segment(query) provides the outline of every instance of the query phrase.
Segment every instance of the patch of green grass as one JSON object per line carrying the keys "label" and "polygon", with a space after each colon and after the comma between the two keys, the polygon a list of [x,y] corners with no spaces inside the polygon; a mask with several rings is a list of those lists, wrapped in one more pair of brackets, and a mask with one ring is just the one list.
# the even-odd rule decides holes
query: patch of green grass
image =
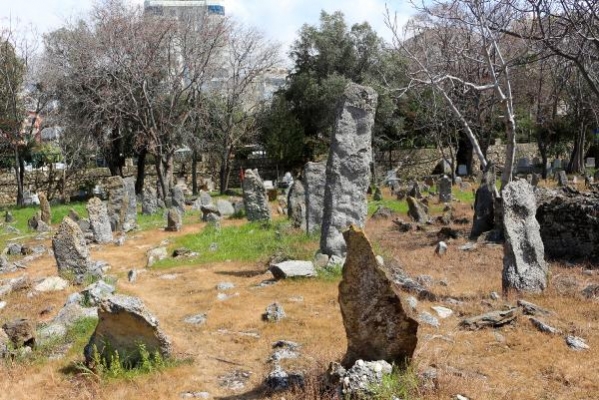
{"label": "patch of green grass", "polygon": [[418,382],[418,377],[415,368],[411,367],[404,370],[394,367],[391,374],[384,375],[381,383],[377,385],[374,385],[369,388],[373,394],[368,396],[369,399],[382,400],[390,400],[398,398],[405,400],[417,398]]}
{"label": "patch of green grass", "polygon": [[220,229],[212,225],[207,225],[203,231],[198,234],[191,234],[176,238],[169,248],[170,252],[178,248],[184,247],[198,253],[198,257],[180,260],[169,258],[155,264],[153,268],[166,268],[176,266],[215,262],[222,262],[228,260],[251,262],[265,262],[273,256],[290,259],[311,259],[318,245],[318,238],[291,228],[288,222],[277,222],[267,223],[253,222],[238,226],[224,227]]}
{"label": "patch of green grass", "polygon": [[107,352],[102,355],[94,344],[92,358],[95,366],[93,372],[101,379],[131,379],[141,375],[163,370],[168,367],[175,365],[174,360],[164,359],[157,350],[153,353],[149,352],[144,343],[138,343],[134,354],[127,355],[123,355],[116,351]]}
{"label": "patch of green grass", "polygon": [[343,265],[339,264],[336,265],[328,266],[318,269],[317,279],[327,282],[339,282],[342,278]]}
{"label": "patch of green grass", "polygon": [[470,189],[463,191],[458,188],[459,187],[454,187],[452,191],[452,193],[453,197],[463,203],[469,204],[474,203],[475,196],[473,191],[474,190]]}

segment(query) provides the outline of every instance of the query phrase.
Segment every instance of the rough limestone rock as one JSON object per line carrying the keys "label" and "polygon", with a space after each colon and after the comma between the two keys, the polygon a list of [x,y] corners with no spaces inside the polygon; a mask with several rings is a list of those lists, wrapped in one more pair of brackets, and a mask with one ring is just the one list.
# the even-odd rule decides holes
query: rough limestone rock
{"label": "rough limestone rock", "polygon": [[305,193],[306,215],[306,232],[310,234],[321,231],[324,203],[324,199],[326,183],[326,162],[308,162],[304,167],[303,180]]}
{"label": "rough limestone rock", "polygon": [[213,203],[211,195],[207,192],[202,190],[200,190],[199,197],[198,199],[200,200],[200,205],[207,206],[213,204]]}
{"label": "rough limestone rock", "polygon": [[64,290],[69,286],[69,282],[62,278],[58,277],[47,277],[39,282],[34,286],[34,290],[38,292],[49,292],[60,291]]}
{"label": "rough limestone rock", "polygon": [[429,218],[428,213],[428,207],[413,197],[409,196],[407,198],[407,203],[409,208],[408,212],[408,216],[414,221],[418,223],[424,223],[428,222]]}
{"label": "rough limestone rock", "polygon": [[504,291],[512,290],[532,292],[541,292],[547,287],[547,281],[548,267],[544,258],[544,248],[540,233],[540,227],[535,217],[536,211],[536,201],[532,186],[524,180],[510,182],[502,191],[503,205],[503,220],[505,240],[503,264],[502,283]]}
{"label": "rough limestone rock", "polygon": [[551,190],[539,187],[535,191],[538,206],[536,218],[540,225],[540,232],[547,257],[552,259],[572,261],[571,260],[596,262],[599,257],[599,219],[597,215],[597,204],[599,204],[599,191],[582,193],[567,189]]}
{"label": "rough limestone rock", "polygon": [[266,322],[278,322],[283,319],[286,318],[286,314],[282,306],[277,302],[271,304],[266,308],[265,313],[262,314],[262,320]]}
{"label": "rough limestone rock", "polygon": [[418,322],[407,314],[399,294],[385,271],[379,267],[370,243],[364,233],[352,225],[344,234],[348,250],[346,261],[343,270],[343,278],[339,286],[339,301],[348,342],[348,350],[341,363],[346,367],[351,367],[359,359],[367,361],[383,360],[401,365],[411,358],[416,347],[417,339]]}
{"label": "rough limestone rock", "polygon": [[217,206],[213,204],[208,204],[210,205],[204,205],[200,206],[200,209],[202,213],[202,221],[207,222],[220,220],[221,219],[221,215],[219,210]]}
{"label": "rough limestone rock", "polygon": [[95,242],[101,244],[113,242],[113,238],[110,221],[108,214],[106,205],[97,197],[92,197],[87,204],[87,209],[92,232],[93,232]]}
{"label": "rough limestone rock", "polygon": [[262,180],[259,175],[257,170],[251,170],[249,169],[245,171],[243,183],[243,193],[244,203],[247,219],[250,221],[267,221],[271,219],[271,214],[266,191]]}
{"label": "rough limestone rock", "polygon": [[14,347],[18,348],[26,346],[33,348],[35,345],[36,340],[34,324],[26,319],[17,319],[6,323],[1,327],[12,343]]}
{"label": "rough limestone rock", "polygon": [[168,256],[167,248],[165,247],[158,247],[153,249],[152,249],[147,252],[147,267],[151,267],[152,266],[157,262],[167,258]]}
{"label": "rough limestone rock", "polygon": [[336,119],[326,171],[326,181],[322,228],[321,232],[320,251],[324,254],[331,255],[344,256],[346,251],[346,245],[341,232],[351,225],[364,226],[367,215],[367,192],[371,179],[370,165],[372,161],[372,130],[378,97],[377,93],[371,88],[349,83],[338,105]]}
{"label": "rough limestone rock", "polygon": [[135,191],[135,177],[129,177],[124,179],[125,189],[127,193],[127,199],[125,217],[123,228],[124,232],[129,232],[137,227],[137,197]]}
{"label": "rough limestone rock", "polygon": [[45,194],[43,193],[39,193],[38,196],[40,203],[41,220],[46,224],[49,225],[51,224],[51,207],[49,202]]}
{"label": "rough limestone rock", "polygon": [[448,176],[444,175],[444,176],[440,178],[437,182],[437,189],[439,197],[439,203],[447,203],[451,202],[452,198],[452,194],[451,192],[452,188],[452,184],[451,180]]}
{"label": "rough limestone rock", "polygon": [[158,204],[157,193],[154,188],[149,186],[145,186],[142,193],[142,215],[152,215],[156,213],[158,209]]}
{"label": "rough limestone rock", "polygon": [[52,243],[54,255],[57,263],[59,273],[79,277],[84,276],[90,269],[89,254],[84,234],[76,223],[66,216],[62,222],[57,232],[53,238]]}
{"label": "rough limestone rock", "polygon": [[229,216],[234,214],[235,210],[231,202],[227,200],[222,199],[218,199],[220,200],[217,200],[216,206],[221,216]]}
{"label": "rough limestone rock", "polygon": [[274,278],[278,280],[282,279],[302,277],[316,277],[316,271],[313,262],[307,261],[290,260],[270,265],[269,271],[273,274]]}
{"label": "rough limestone rock", "polygon": [[128,192],[125,187],[125,183],[122,177],[118,176],[114,176],[107,179],[106,184],[106,189],[108,193],[108,200],[107,209],[110,221],[112,231],[115,232],[120,231],[124,231],[125,218],[129,201],[128,196]]}
{"label": "rough limestone rock", "polygon": [[181,215],[185,215],[185,198],[183,190],[180,186],[174,186],[171,190],[172,203],[172,207],[176,208],[179,211]]}
{"label": "rough limestone rock", "polygon": [[494,193],[495,181],[495,172],[494,167],[490,166],[484,176],[483,182],[481,182],[481,186],[477,189],[475,197],[473,223],[470,235],[470,239],[476,239],[483,233],[492,230],[494,227],[494,211],[495,197]]}
{"label": "rough limestone rock", "polygon": [[157,350],[165,359],[171,355],[171,344],[169,340],[159,327],[159,323],[155,316],[148,311],[140,299],[133,297],[121,295],[113,295],[101,302],[98,308],[99,321],[93,334],[84,350],[84,354],[88,365],[93,365],[94,346],[102,357],[108,361],[116,350],[122,359],[127,359],[134,363],[140,361],[139,344],[143,343],[147,351],[153,355]]}
{"label": "rough limestone rock", "polygon": [[495,328],[503,326],[512,322],[517,318],[518,312],[518,308],[510,308],[512,309],[498,311],[494,311],[473,317],[467,318],[460,322],[460,326],[466,329],[472,330],[476,330],[484,328]]}
{"label": "rough limestone rock", "polygon": [[167,216],[167,226],[165,229],[166,231],[175,232],[180,232],[182,225],[182,217],[180,212],[178,208],[173,207],[169,209]]}
{"label": "rough limestone rock", "polygon": [[288,202],[287,214],[294,227],[305,231],[307,226],[306,221],[306,195],[303,183],[299,180],[295,180],[289,190],[287,204]]}

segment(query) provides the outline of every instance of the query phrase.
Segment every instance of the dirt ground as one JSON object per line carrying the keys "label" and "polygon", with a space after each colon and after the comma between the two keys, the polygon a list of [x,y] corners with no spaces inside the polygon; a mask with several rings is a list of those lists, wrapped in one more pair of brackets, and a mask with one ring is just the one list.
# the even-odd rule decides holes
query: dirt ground
{"label": "dirt ground", "polygon": [[[96,381],[92,378],[65,373],[65,368],[83,356],[72,354],[62,359],[0,365],[0,399],[177,399],[185,392],[209,392],[213,398],[254,399],[265,397],[257,389],[269,370],[268,358],[272,342],[283,339],[300,342],[302,357],[293,364],[298,369],[324,371],[329,362],[340,359],[345,350],[346,341],[337,299],[337,282],[321,280],[282,281],[274,285],[258,287],[259,282],[272,278],[265,265],[235,261],[163,270],[145,269],[147,250],[176,235],[192,234],[204,230],[204,223],[186,225],[181,233],[171,233],[156,229],[132,233],[122,247],[108,245],[92,247],[92,259],[108,261],[112,267],[110,274],[118,276],[117,292],[140,297],[157,318],[172,342],[176,357],[185,361],[174,368],[129,380]],[[599,309],[594,301],[583,299],[579,293],[586,285],[599,282],[599,275],[583,272],[587,266],[568,266],[551,263],[551,287],[541,295],[523,295],[525,299],[556,312],[544,320],[566,333],[584,337],[591,349],[579,353],[568,348],[562,335],[552,336],[538,332],[522,314],[514,324],[499,329],[466,331],[458,327],[460,319],[517,303],[516,297],[492,301],[490,292],[501,292],[502,246],[479,243],[474,251],[458,250],[467,240],[463,238],[449,241],[449,252],[443,257],[435,256],[434,250],[440,226],[432,226],[426,231],[399,232],[390,220],[370,221],[365,229],[377,251],[388,260],[394,257],[412,276],[429,275],[435,280],[430,289],[437,294],[458,299],[458,304],[419,302],[417,312],[427,311],[434,314],[430,306],[443,305],[453,309],[454,315],[442,321],[438,329],[421,323],[414,363],[419,374],[436,368],[437,378],[422,384],[417,399],[452,399],[459,393],[471,399],[598,399]],[[12,294],[6,299],[8,306],[0,312],[1,322],[20,316],[42,323],[54,317],[69,294],[79,289],[71,286],[68,291],[40,294],[30,299],[22,292]],[[32,278],[56,275],[56,264],[51,256],[45,255],[29,265],[26,273]],[[267,305],[275,301],[282,305],[288,317],[277,324],[261,322],[261,316]],[[231,281],[236,287],[226,293],[232,296],[226,300],[217,300],[216,284]],[[182,319],[200,313],[208,314],[207,323],[200,326],[188,325]],[[125,273],[132,268],[143,269],[135,283],[128,283]],[[457,204],[456,216],[472,217],[470,206]],[[236,377],[244,385],[235,389],[222,383]],[[470,225],[454,226],[467,236]],[[50,313],[39,314],[51,307]],[[43,243],[50,248],[50,240]]]}

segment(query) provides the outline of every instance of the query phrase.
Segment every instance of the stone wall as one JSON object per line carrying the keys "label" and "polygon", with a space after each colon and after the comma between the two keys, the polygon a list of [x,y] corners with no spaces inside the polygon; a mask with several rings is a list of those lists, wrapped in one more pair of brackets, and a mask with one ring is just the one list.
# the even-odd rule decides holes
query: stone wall
{"label": "stone wall", "polygon": [[[376,158],[377,168],[377,178],[381,179],[385,177],[387,170],[391,169],[390,165],[397,169],[397,176],[404,179],[421,178],[432,174],[435,167],[443,158],[444,153],[447,158],[451,154],[449,148],[444,149],[443,154],[437,148],[430,148],[426,149],[404,149],[393,151],[390,156],[389,152],[378,154]],[[536,143],[518,143],[516,148],[515,167],[520,158],[528,158],[531,162],[535,157],[539,157],[538,152],[538,147]],[[504,162],[505,152],[505,144],[497,144],[489,147],[487,151],[487,159],[497,165],[502,166]],[[474,161],[472,171],[480,171],[478,159],[473,156]]]}
{"label": "stone wall", "polygon": [[599,257],[599,192],[579,193],[572,189],[566,188],[559,190],[553,190],[538,188],[535,193],[538,205],[536,217],[540,225],[540,230],[545,249],[546,256],[551,259],[576,261],[585,260],[596,264]]}

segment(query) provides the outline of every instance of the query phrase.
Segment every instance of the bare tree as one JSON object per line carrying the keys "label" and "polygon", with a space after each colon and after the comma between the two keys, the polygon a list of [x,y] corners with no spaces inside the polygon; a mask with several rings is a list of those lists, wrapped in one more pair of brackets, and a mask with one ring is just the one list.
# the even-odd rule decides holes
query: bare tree
{"label": "bare tree", "polygon": [[[488,163],[473,128],[475,123],[460,106],[457,95],[472,92],[490,92],[501,109],[506,138],[506,151],[501,180],[502,188],[511,180],[515,154],[516,138],[516,119],[511,81],[511,68],[519,57],[526,54],[527,48],[520,49],[501,32],[490,27],[504,26],[509,28],[518,18],[514,9],[508,7],[502,2],[492,2],[481,0],[454,0],[446,2],[436,1],[431,4],[423,4],[417,7],[423,16],[424,24],[412,24],[408,33],[411,37],[407,39],[400,34],[396,20],[387,12],[387,24],[393,30],[395,47],[412,61],[411,80],[408,86],[399,90],[405,91],[421,86],[431,87],[441,95],[460,123],[482,167],[486,168]],[[463,64],[472,65],[480,74],[463,74],[465,68],[455,68]]]}
{"label": "bare tree", "polygon": [[259,86],[269,69],[276,67],[280,63],[279,50],[279,45],[268,41],[262,33],[253,28],[248,28],[241,25],[233,25],[229,33],[226,49],[222,53],[223,68],[220,77],[212,82],[212,86],[209,92],[209,109],[205,116],[205,125],[211,137],[211,147],[219,154],[220,162],[220,189],[223,194],[228,189],[231,170],[231,162],[235,150],[243,141],[247,141],[254,137],[257,132],[257,128],[255,116],[263,99]]}

